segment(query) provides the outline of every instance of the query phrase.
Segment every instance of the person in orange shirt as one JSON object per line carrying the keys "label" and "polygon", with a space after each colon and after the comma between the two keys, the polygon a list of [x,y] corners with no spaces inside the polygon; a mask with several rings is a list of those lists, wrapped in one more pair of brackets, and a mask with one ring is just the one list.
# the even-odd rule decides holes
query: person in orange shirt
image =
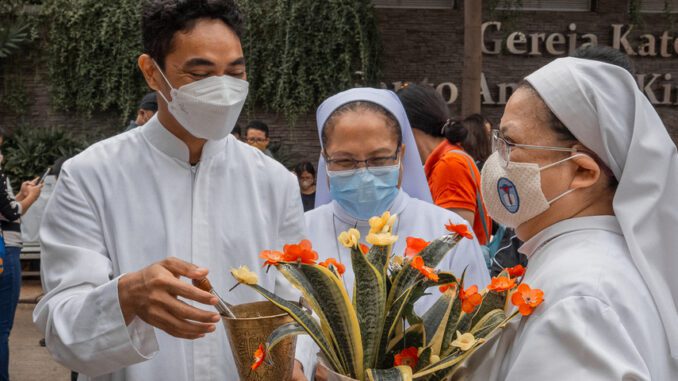
{"label": "person in orange shirt", "polygon": [[480,191],[480,173],[473,158],[461,146],[468,134],[468,130],[459,122],[451,121],[449,109],[441,95],[429,86],[411,84],[397,92],[405,108],[412,127],[417,147],[419,151],[433,199],[435,204],[455,212],[471,223],[480,244],[484,245],[488,243],[491,234],[492,222],[487,214]]}

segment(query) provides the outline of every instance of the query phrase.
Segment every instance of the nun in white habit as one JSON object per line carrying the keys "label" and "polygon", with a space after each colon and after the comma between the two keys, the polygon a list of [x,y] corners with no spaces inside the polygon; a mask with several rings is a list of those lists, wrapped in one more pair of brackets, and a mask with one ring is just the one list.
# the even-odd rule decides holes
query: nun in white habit
{"label": "nun in white habit", "polygon": [[[524,282],[545,292],[545,301],[531,315],[516,320],[483,349],[472,356],[459,378],[482,380],[678,380],[678,207],[678,156],[676,148],[659,117],[627,71],[607,63],[571,58],[556,60],[529,76],[509,100],[501,124],[501,140],[495,139],[497,150],[484,166],[482,189],[491,217],[515,229],[525,244],[520,250],[530,258]],[[513,200],[523,200],[512,203],[500,192],[508,188]],[[497,187],[500,181],[508,187]]]}
{"label": "nun in white habit", "polygon": [[[350,251],[338,243],[337,236],[355,226],[364,238],[369,230],[368,218],[388,211],[399,216],[393,233],[400,238],[393,248],[395,254],[402,255],[406,247],[406,237],[415,237],[430,241],[446,234],[445,224],[450,221],[455,224],[466,224],[465,220],[453,212],[433,205],[430,193],[405,110],[397,96],[392,91],[368,88],[355,88],[328,98],[317,110],[317,124],[323,151],[318,166],[318,174],[316,202],[318,206],[305,214],[308,236],[318,253],[320,261],[333,257],[347,267],[342,279],[348,291],[352,290],[354,279],[350,264]],[[477,239],[463,240],[447,255],[437,268],[461,275],[465,268],[467,286],[475,284],[482,288],[489,283],[489,275]],[[311,349],[313,342],[302,335],[298,343],[297,357],[303,364],[309,378],[317,349]],[[435,289],[432,295],[422,298],[414,308],[420,314],[434,303],[438,295]]]}

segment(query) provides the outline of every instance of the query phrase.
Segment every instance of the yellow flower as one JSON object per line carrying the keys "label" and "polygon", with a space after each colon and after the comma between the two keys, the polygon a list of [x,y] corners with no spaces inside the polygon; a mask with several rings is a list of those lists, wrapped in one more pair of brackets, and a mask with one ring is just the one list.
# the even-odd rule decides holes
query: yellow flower
{"label": "yellow flower", "polygon": [[370,226],[370,233],[376,233],[374,234],[382,233],[386,233],[392,231],[392,229],[397,217],[395,214],[391,216],[390,212],[387,211],[383,213],[381,217],[374,217],[370,218],[369,222]]}
{"label": "yellow flower", "polygon": [[236,269],[231,269],[231,273],[236,280],[240,283],[248,284],[249,285],[253,285],[258,283],[258,275],[250,270],[247,266],[242,266]]}
{"label": "yellow flower", "polygon": [[357,229],[351,228],[347,232],[343,232],[339,235],[338,239],[340,243],[344,246],[348,248],[352,248],[357,247],[360,239],[360,233]]}
{"label": "yellow flower", "polygon": [[372,245],[381,246],[389,246],[394,244],[398,240],[398,236],[393,235],[389,232],[384,233],[371,233],[366,237],[366,241]]}
{"label": "yellow flower", "polygon": [[458,330],[457,333],[457,339],[452,342],[451,345],[460,348],[463,352],[468,350],[475,345],[478,340],[474,337],[472,333],[466,333],[462,335]]}
{"label": "yellow flower", "polygon": [[393,265],[402,266],[404,260],[402,256],[394,256],[391,261]]}

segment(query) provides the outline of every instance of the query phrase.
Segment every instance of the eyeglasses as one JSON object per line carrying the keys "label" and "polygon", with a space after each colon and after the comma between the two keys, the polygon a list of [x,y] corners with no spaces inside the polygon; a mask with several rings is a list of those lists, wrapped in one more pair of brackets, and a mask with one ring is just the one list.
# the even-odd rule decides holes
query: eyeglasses
{"label": "eyeglasses", "polygon": [[520,144],[509,142],[502,138],[498,130],[493,130],[492,135],[492,151],[497,152],[503,166],[508,167],[510,160],[510,155],[512,147],[536,150],[545,150],[565,152],[580,152],[574,148],[543,146]]}
{"label": "eyeglasses", "polygon": [[264,142],[268,139],[266,138],[247,138],[245,139],[247,143],[259,143]]}
{"label": "eyeglasses", "polygon": [[350,170],[358,168],[360,164],[364,164],[367,169],[395,165],[398,163],[400,148],[399,146],[394,155],[383,157],[375,157],[364,160],[358,160],[349,158],[331,159],[324,152],[323,155],[327,164],[327,169],[331,171],[339,171]]}

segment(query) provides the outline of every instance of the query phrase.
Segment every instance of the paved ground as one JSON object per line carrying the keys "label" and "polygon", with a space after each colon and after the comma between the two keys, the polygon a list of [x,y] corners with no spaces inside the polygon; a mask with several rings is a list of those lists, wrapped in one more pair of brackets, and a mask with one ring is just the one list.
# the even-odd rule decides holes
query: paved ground
{"label": "paved ground", "polygon": [[24,281],[21,293],[21,300],[17,309],[14,326],[10,338],[10,380],[15,381],[41,381],[45,380],[64,381],[70,380],[70,371],[55,362],[44,347],[40,347],[38,343],[42,336],[32,323],[32,313],[36,299],[41,293],[40,282],[36,281]]}

